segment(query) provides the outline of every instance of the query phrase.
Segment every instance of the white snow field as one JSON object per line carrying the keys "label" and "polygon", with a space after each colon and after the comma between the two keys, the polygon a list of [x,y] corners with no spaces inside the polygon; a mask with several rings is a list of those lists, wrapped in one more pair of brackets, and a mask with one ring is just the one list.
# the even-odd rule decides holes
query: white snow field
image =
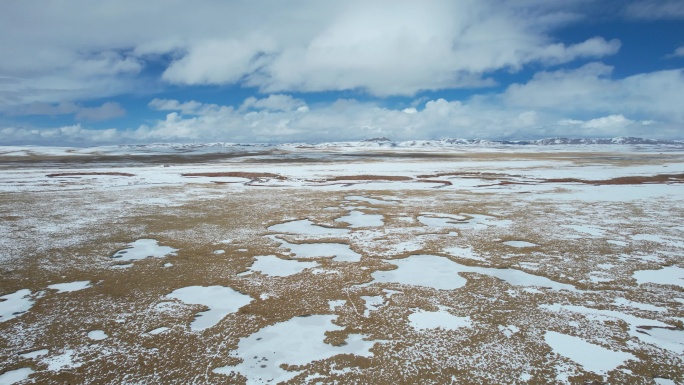
{"label": "white snow field", "polygon": [[78,291],[90,287],[90,281],[78,281],[74,282],[69,282],[50,285],[46,287],[49,289],[57,290],[58,293]]}
{"label": "white snow field", "polygon": [[684,147],[676,145],[628,145],[619,140],[609,145],[507,145],[483,142],[458,145],[445,141],[375,145],[364,143],[261,145],[207,144],[127,146],[88,148],[0,147],[0,384],[82,383],[259,384],[361,383],[552,384],[684,384]]}

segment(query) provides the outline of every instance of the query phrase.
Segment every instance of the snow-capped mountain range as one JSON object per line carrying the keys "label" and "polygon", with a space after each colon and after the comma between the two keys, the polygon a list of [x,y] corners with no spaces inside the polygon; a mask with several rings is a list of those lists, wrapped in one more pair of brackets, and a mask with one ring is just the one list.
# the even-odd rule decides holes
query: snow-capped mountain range
{"label": "snow-capped mountain range", "polygon": [[635,137],[596,138],[565,138],[561,137],[530,140],[497,140],[475,139],[451,138],[435,140],[424,140],[394,141],[385,137],[381,137],[357,141],[310,143],[305,142],[295,143],[281,143],[277,144],[267,143],[229,143],[225,142],[205,143],[164,143],[129,145],[123,145],[119,147],[134,148],[159,148],[190,149],[218,147],[281,147],[310,148],[365,147],[409,148],[452,147],[466,146],[475,147],[514,146],[548,146],[571,145],[658,145],[684,147],[684,140],[647,139]]}

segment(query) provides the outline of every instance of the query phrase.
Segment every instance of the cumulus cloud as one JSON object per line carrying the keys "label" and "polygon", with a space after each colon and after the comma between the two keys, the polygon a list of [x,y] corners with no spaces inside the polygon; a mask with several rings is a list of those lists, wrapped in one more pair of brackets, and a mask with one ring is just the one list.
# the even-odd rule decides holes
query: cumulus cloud
{"label": "cumulus cloud", "polygon": [[558,113],[600,113],[619,114],[627,111],[631,114],[641,115],[649,119],[654,118],[684,124],[684,110],[680,107],[681,89],[684,89],[684,70],[666,70],[640,74],[616,80],[610,77],[613,68],[601,63],[591,63],[574,70],[562,70],[538,73],[528,83],[512,85],[500,96],[507,107],[520,107],[549,110]]}
{"label": "cumulus cloud", "polygon": [[228,84],[237,83],[245,76],[257,70],[264,64],[264,60],[260,60],[259,56],[273,52],[275,48],[275,42],[273,38],[256,36],[240,39],[214,40],[203,41],[189,47],[187,53],[180,59],[173,62],[161,76],[165,80],[177,84]]}
{"label": "cumulus cloud", "polygon": [[486,1],[472,2],[432,1],[428,3],[405,1],[355,1],[326,28],[297,45],[286,46],[264,59],[261,70],[253,73],[245,72],[245,83],[267,92],[345,90],[362,89],[374,95],[411,95],[421,90],[435,90],[447,88],[491,86],[494,82],[485,75],[499,69],[517,70],[530,63],[559,64],[586,57],[595,58],[613,54],[619,49],[620,44],[618,40],[607,41],[600,36],[575,44],[555,43],[533,26],[536,20],[516,17],[512,11],[499,3]]}
{"label": "cumulus cloud", "polygon": [[447,137],[524,139],[528,138],[558,136],[588,137],[629,135],[651,137],[682,137],[681,129],[684,119],[677,96],[684,87],[684,70],[659,71],[618,79],[611,78],[612,67],[599,63],[591,63],[573,70],[561,70],[539,73],[527,83],[512,85],[499,94],[473,97],[466,100],[418,100],[409,107],[390,108],[371,102],[362,102],[352,99],[340,99],[333,103],[310,107],[289,95],[275,94],[262,99],[248,98],[239,107],[171,101],[164,104],[177,106],[174,110],[182,113],[184,105],[191,104],[201,113],[186,117],[175,112],[153,125],[139,128],[133,138],[162,141],[166,138],[241,141],[309,141],[363,139],[368,137],[385,136],[398,140],[421,139],[437,139]]}
{"label": "cumulus cloud", "polygon": [[[630,135],[657,138],[682,138],[681,121],[644,120],[629,111],[642,102],[641,110],[646,110],[649,105],[657,112],[658,108],[640,94],[622,100],[627,106],[622,113],[612,113],[597,107],[588,108],[576,106],[577,112],[569,114],[544,105],[538,108],[533,101],[515,106],[507,105],[503,94],[488,98],[474,98],[462,101],[438,98],[417,104],[416,107],[392,108],[352,99],[341,99],[328,104],[318,104],[310,108],[305,105],[295,108],[298,103],[290,104],[288,108],[240,108],[268,101],[269,97],[255,100],[250,97],[237,106],[208,104],[198,102],[156,99],[150,102],[150,108],[168,112],[164,117],[152,123],[127,130],[90,130],[79,125],[42,130],[23,128],[4,129],[1,133],[6,143],[87,144],[157,142],[198,142],[215,141],[238,142],[310,142],[360,140],[372,137],[383,136],[398,140],[454,138],[525,139],[560,136],[571,137],[606,137]],[[273,100],[288,100],[289,95],[274,95]],[[584,69],[584,73],[602,73],[597,69]],[[593,101],[600,105],[601,94]],[[579,120],[576,115],[587,116]]]}
{"label": "cumulus cloud", "polygon": [[[598,58],[616,53],[620,42],[597,37],[582,41],[562,42],[553,40],[548,31],[580,18],[574,10],[577,1],[550,4],[537,1],[504,2],[496,0],[433,1],[419,2],[404,0],[353,0],[341,2],[323,2],[310,0],[241,2],[207,1],[200,7],[193,3],[150,0],[143,4],[129,0],[104,0],[96,3],[75,1],[42,3],[42,12],[34,12],[30,3],[11,0],[0,3],[0,32],[12,38],[0,39],[1,62],[0,73],[11,81],[0,81],[0,103],[15,105],[37,102],[62,102],[104,97],[142,89],[139,78],[149,61],[164,57],[162,79],[166,82],[179,85],[213,85],[236,84],[255,87],[266,93],[303,91],[362,90],[375,95],[412,95],[419,91],[459,87],[481,87],[495,84],[487,74],[501,70],[516,71],[531,63],[558,64],[584,58]],[[40,25],[40,34],[27,30],[26,25]]]}

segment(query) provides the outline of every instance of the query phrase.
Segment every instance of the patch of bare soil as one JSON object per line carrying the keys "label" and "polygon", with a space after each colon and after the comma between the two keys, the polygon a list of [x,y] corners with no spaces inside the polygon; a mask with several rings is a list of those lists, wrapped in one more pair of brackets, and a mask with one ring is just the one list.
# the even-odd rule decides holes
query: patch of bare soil
{"label": "patch of bare soil", "polygon": [[86,176],[121,176],[130,177],[135,176],[134,174],[119,172],[69,172],[67,173],[57,173],[47,174],[46,176],[51,178],[56,177],[65,177]]}
{"label": "patch of bare soil", "polygon": [[180,175],[187,177],[236,177],[253,179],[256,178],[273,178],[282,180],[286,178],[278,174],[270,173],[248,172],[211,172],[209,173],[185,173]]}
{"label": "patch of bare soil", "polygon": [[670,183],[680,183],[684,182],[684,174],[658,174],[651,176],[630,176],[599,180],[587,180],[575,178],[569,178],[547,179],[542,182],[546,183],[579,183],[597,185],[626,185],[647,184]]}
{"label": "patch of bare soil", "polygon": [[453,185],[452,182],[444,180],[426,179],[417,179],[416,182],[428,183],[443,184],[444,186],[448,186]]}
{"label": "patch of bare soil", "polygon": [[379,175],[351,175],[347,176],[337,176],[326,180],[331,181],[409,181],[414,179],[408,176],[401,176]]}
{"label": "patch of bare soil", "polygon": [[450,172],[438,173],[423,175],[418,175],[417,178],[436,178],[448,176],[468,178],[489,179],[494,179],[509,178],[517,175],[502,174],[498,173],[480,172],[462,171],[464,172]]}

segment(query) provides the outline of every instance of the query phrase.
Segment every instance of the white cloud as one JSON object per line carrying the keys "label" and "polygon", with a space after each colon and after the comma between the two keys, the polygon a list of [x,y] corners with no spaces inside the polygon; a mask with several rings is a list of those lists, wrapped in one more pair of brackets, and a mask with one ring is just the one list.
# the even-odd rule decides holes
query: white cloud
{"label": "white cloud", "polygon": [[625,14],[629,17],[639,19],[655,20],[660,19],[684,19],[684,3],[680,0],[639,0],[628,5],[625,9]]}
{"label": "white cloud", "polygon": [[558,121],[555,126],[561,128],[561,130],[569,130],[577,132],[590,132],[595,137],[635,136],[652,137],[644,134],[651,131],[646,127],[657,123],[652,121],[635,121],[627,118],[620,114],[618,115],[610,115],[584,121],[582,120],[575,120],[569,119]]}
{"label": "white cloud", "polygon": [[290,95],[278,94],[272,94],[265,98],[259,99],[254,97],[250,97],[245,100],[239,109],[242,111],[250,109],[263,109],[273,111],[291,111],[302,107],[306,107],[306,104],[303,100],[294,98]]}
{"label": "white cloud", "polygon": [[22,144],[66,145],[74,145],[78,146],[86,144],[92,144],[115,143],[121,140],[121,132],[115,129],[107,129],[97,130],[84,128],[79,124],[47,129],[38,129],[11,127],[0,129],[0,136],[7,139],[7,143]]}
{"label": "white cloud", "polygon": [[670,55],[667,56],[672,57],[684,57],[684,46],[679,46],[681,47],[676,48],[674,52]]}
{"label": "white cloud", "polygon": [[654,118],[684,124],[684,111],[681,107],[681,91],[684,87],[684,70],[667,70],[641,74],[617,80],[611,78],[612,67],[599,63],[591,63],[574,70],[564,70],[538,73],[529,83],[512,85],[500,96],[506,107],[519,107],[548,110],[557,113],[573,114],[604,113],[615,115],[626,113],[643,116],[649,119]]}
{"label": "white cloud", "polygon": [[181,84],[228,84],[240,82],[242,77],[259,69],[262,64],[257,56],[273,52],[276,44],[272,38],[256,36],[251,37],[241,39],[213,40],[203,41],[189,47],[187,54],[180,59],[173,62],[162,75],[163,79],[172,83]]}
{"label": "white cloud", "polygon": [[475,2],[434,1],[427,3],[407,1],[354,1],[322,31],[297,45],[285,46],[278,52],[266,58],[260,72],[244,73],[246,84],[258,87],[267,92],[295,91],[315,91],[361,89],[380,96],[397,94],[410,95],[422,90],[434,90],[458,87],[477,87],[494,85],[485,73],[502,69],[517,70],[529,63],[557,64],[587,57],[594,58],[614,54],[621,44],[616,40],[610,41],[597,37],[572,45],[551,42],[546,36],[533,28],[536,20],[517,17],[511,10],[499,3],[483,1]]}
{"label": "white cloud", "polygon": [[179,101],[170,99],[161,99],[155,98],[147,105],[151,108],[160,111],[180,111],[184,114],[197,114],[203,106],[203,104],[196,101],[192,101],[181,103]]}
{"label": "white cloud", "polygon": [[[128,130],[89,130],[79,125],[50,129],[9,128],[0,132],[6,143],[81,144],[97,144],[131,142],[199,142],[216,141],[239,142],[282,142],[359,140],[373,137],[384,136],[395,140],[436,139],[454,137],[500,139],[525,139],[560,136],[571,137],[606,137],[630,135],[657,138],[682,137],[680,122],[641,120],[626,113],[607,113],[596,110],[579,112],[589,118],[577,119],[570,115],[547,108],[501,106],[502,96],[487,99],[480,98],[464,101],[430,100],[415,107],[401,108],[386,108],[376,104],[349,99],[341,99],[326,105],[317,105],[312,108],[247,109],[188,101],[166,100],[156,99],[149,103],[152,108],[169,112],[165,117],[151,124]],[[260,100],[249,99],[242,103],[252,105]],[[286,95],[277,95],[281,100]]]}
{"label": "white cloud", "polygon": [[75,120],[100,121],[123,116],[127,113],[125,110],[118,102],[104,102],[101,106],[91,107],[84,107],[78,104],[71,102],[64,102],[55,104],[39,102],[35,102],[29,104],[16,107],[8,111],[8,115],[20,116],[23,115],[44,115],[53,116],[58,115],[75,114]]}
{"label": "white cloud", "polygon": [[[597,37],[584,41],[558,42],[550,37],[549,30],[580,19],[573,10],[578,1],[549,4],[537,1],[504,2],[495,0],[433,0],[426,2],[403,0],[353,0],[340,2],[301,0],[288,1],[266,0],[247,2],[206,1],[200,6],[190,2],[107,0],[95,2],[59,1],[42,4],[40,13],[29,2],[9,0],[0,3],[0,46],[4,58],[0,63],[0,103],[13,106],[35,102],[63,102],[105,97],[147,88],[139,77],[148,61],[169,66],[163,71],[162,80],[177,85],[238,84],[257,87],[266,93],[299,91],[364,90],[376,95],[410,95],[420,90],[436,90],[454,87],[476,87],[492,85],[487,73],[499,70],[517,70],[530,63],[559,64],[582,58],[598,58],[615,53],[620,43]],[[169,64],[161,56],[173,58]]]}
{"label": "white cloud", "polygon": [[88,107],[80,108],[76,114],[75,119],[81,121],[81,120],[92,121],[101,121],[124,116],[126,112],[117,102],[106,102],[98,107]]}

